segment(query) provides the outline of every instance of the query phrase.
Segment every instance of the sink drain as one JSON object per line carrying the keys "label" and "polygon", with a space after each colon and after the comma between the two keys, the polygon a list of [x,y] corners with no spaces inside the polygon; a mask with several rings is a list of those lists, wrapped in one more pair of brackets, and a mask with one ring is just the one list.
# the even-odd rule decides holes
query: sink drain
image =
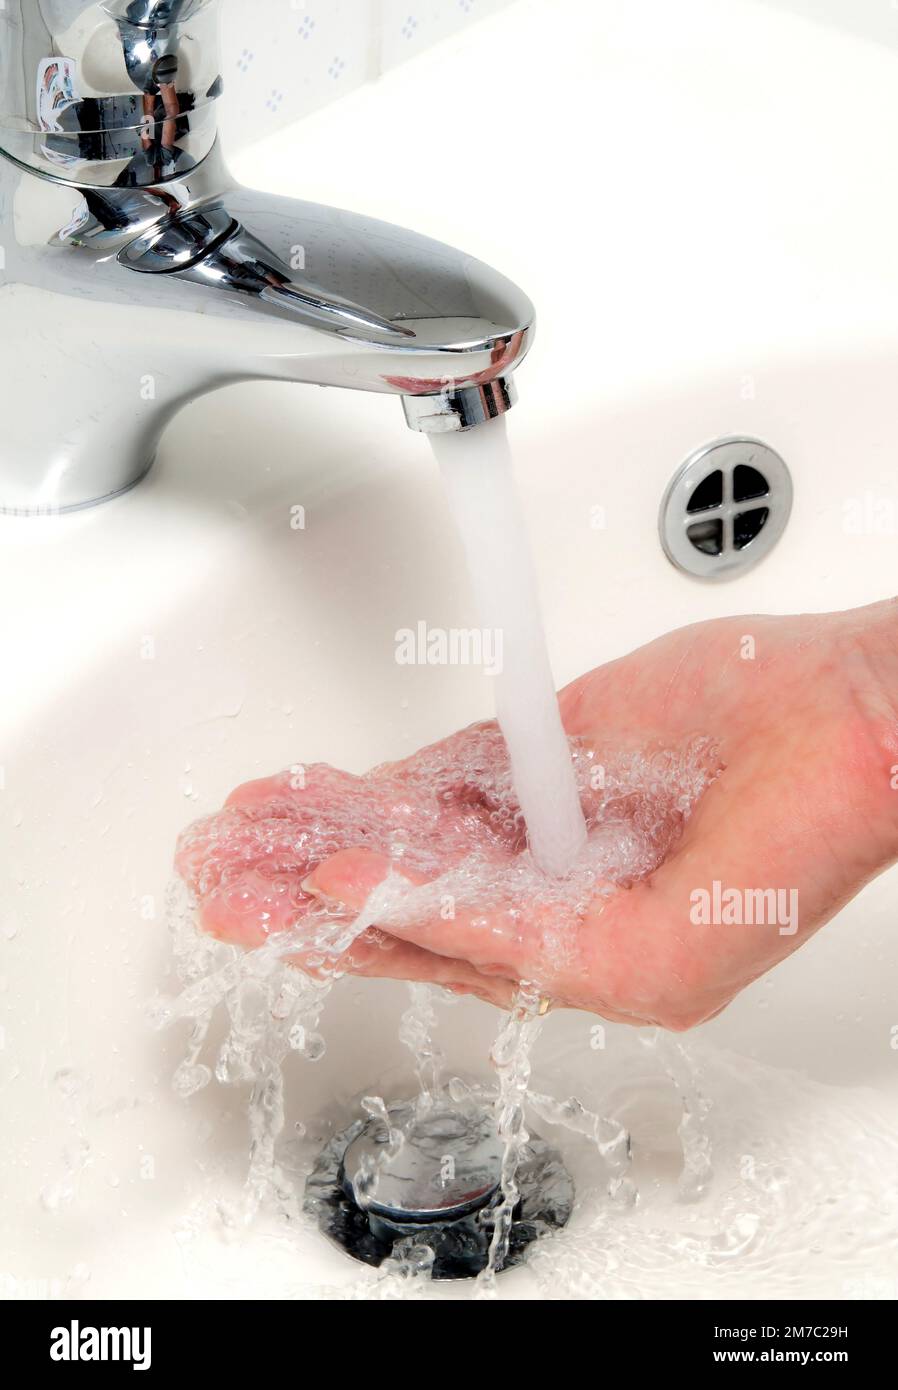
{"label": "sink drain", "polygon": [[[322,1151],[306,1183],[304,1207],[330,1239],[358,1260],[377,1267],[391,1255],[395,1242],[411,1238],[433,1250],[433,1278],[442,1280],[475,1277],[486,1265],[499,1201],[503,1146],[496,1131],[492,1109],[473,1100],[459,1103],[440,1097],[428,1108],[419,1108],[416,1101],[404,1101],[389,1107],[389,1127],[382,1117],[357,1120],[334,1137]],[[517,1175],[520,1192],[504,1268],[518,1264],[529,1245],[543,1233],[565,1226],[573,1207],[574,1185],[558,1154],[538,1136],[533,1134],[525,1147]]]}
{"label": "sink drain", "polygon": [[721,439],[696,451],[681,465],[664,494],[659,519],[660,538],[666,554],[676,567],[692,576],[711,580],[734,577],[749,570],[770,552],[784,531],[790,515],[793,494],[791,476],[782,458],[762,442],[748,438]]}

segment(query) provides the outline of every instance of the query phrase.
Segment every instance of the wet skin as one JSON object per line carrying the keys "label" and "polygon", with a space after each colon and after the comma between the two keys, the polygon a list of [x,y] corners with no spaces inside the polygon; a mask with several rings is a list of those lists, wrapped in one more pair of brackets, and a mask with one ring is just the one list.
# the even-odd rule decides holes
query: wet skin
{"label": "wet skin", "polygon": [[[555,965],[544,945],[558,929],[557,910],[535,909],[523,922],[494,901],[385,932],[371,927],[338,963],[347,973],[429,981],[508,1007],[518,981],[535,979],[554,1005],[585,1009],[612,1020],[684,1030],[718,1014],[744,987],[794,951],[898,855],[898,600],[844,613],[793,617],[750,616],[717,620],[681,629],[579,678],[558,697],[566,732],[605,747],[674,747],[702,733],[716,740],[722,770],[702,796],[664,862],[649,876],[608,896],[596,896],[583,917],[569,921],[573,948]],[[268,894],[265,932],[201,885],[202,847],[181,845],[177,867],[200,897],[202,926],[222,938],[253,947],[321,900],[357,911],[392,868],[419,883],[422,879],[364,844],[339,849],[311,866],[298,859],[277,896]],[[695,890],[711,890],[715,881],[730,890],[782,889],[797,895],[797,927],[784,932],[777,921],[750,925],[696,924]],[[472,823],[471,807],[448,804],[427,828],[444,867],[462,858]],[[285,775],[237,788],[227,805],[257,811],[285,798]],[[387,768],[366,794],[416,811],[402,780],[413,760]],[[335,803],[358,794],[358,779],[329,769],[314,769],[314,797]],[[489,851],[499,857],[521,853],[520,837],[496,838]],[[301,824],[309,787],[299,791],[285,813]]]}

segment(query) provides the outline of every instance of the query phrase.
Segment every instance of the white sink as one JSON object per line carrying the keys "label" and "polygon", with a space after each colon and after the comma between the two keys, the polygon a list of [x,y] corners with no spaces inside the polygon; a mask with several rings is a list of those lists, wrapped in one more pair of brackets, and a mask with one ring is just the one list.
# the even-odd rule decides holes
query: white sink
{"label": "white sink", "polygon": [[[643,0],[640,6],[527,0],[241,157],[236,173],[262,187],[363,210],[464,246],[521,282],[537,304],[541,324],[510,420],[558,684],[673,627],[719,614],[847,608],[894,592],[898,336],[895,54],[752,2]],[[171,983],[162,905],[177,832],[246,780],[310,758],[361,771],[490,714],[490,691],[478,672],[397,666],[393,638],[398,628],[473,624],[464,568],[425,440],[405,429],[398,401],[294,386],[245,385],[196,402],[170,428],[155,470],[135,491],[98,509],[61,518],[2,519],[4,696],[0,718],[2,1088],[6,1136],[0,1166],[0,1293],[6,1296],[274,1297],[376,1294],[372,1276],[307,1227],[286,1229],[273,1217],[228,1229],[215,1205],[236,1198],[246,1166],[246,1093],[214,1084],[186,1103],[170,1087],[186,1036],[149,1027],[147,1002]],[[897,1296],[895,1157],[898,1147],[896,872],[870,886],[818,937],[686,1042],[712,1102],[716,1180],[703,1204],[674,1203],[677,1108],[661,1064],[630,1031],[609,1025],[600,1050],[590,1015],[550,1015],[535,1061],[540,1087],[619,1114],[631,1127],[643,1201],[634,1213],[575,1214],[553,1287],[545,1258],[499,1279],[502,1296],[740,1296]],[[657,510],[672,472],[697,445],[740,433],[761,438],[783,456],[794,478],[795,506],[783,540],[758,568],[723,585],[702,584],[676,572],[657,540]],[[408,1069],[396,1032],[404,986],[344,980],[324,1016],[329,1051],[316,1065],[296,1059],[288,1079],[289,1116],[321,1131],[367,1089],[393,1095]],[[476,1001],[447,1008],[440,1038],[454,1069],[483,1073],[498,1017]],[[590,1158],[562,1136],[577,1178]],[[861,535],[851,528],[858,508],[880,520]],[[294,506],[305,507],[306,529],[291,527]]]}

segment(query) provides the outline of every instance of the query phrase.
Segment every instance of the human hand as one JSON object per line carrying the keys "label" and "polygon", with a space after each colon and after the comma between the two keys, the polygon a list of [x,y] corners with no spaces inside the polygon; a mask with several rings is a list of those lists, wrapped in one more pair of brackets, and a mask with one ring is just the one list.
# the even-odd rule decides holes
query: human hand
{"label": "human hand", "polygon": [[[640,882],[594,898],[583,914],[559,923],[557,907],[522,914],[493,901],[458,910],[450,921],[438,916],[364,933],[340,963],[341,970],[428,980],[508,1006],[518,981],[531,980],[557,1004],[586,1009],[613,1020],[685,1029],[715,1015],[745,986],[793,951],[898,854],[898,805],[893,768],[898,762],[898,604],[886,603],[844,614],[723,619],[682,629],[578,679],[559,696],[565,730],[588,746],[607,748],[672,747],[703,733],[715,740],[722,770],[703,795],[663,863]],[[417,883],[429,877],[360,842],[325,856],[310,869],[298,862],[304,904],[326,901],[356,912],[392,868]],[[696,920],[700,890],[712,897],[715,882],[743,905],[765,890],[780,890],[774,920],[742,924]],[[365,796],[394,807],[408,761],[365,778]],[[204,900],[203,924],[220,936],[250,944],[235,915]],[[446,820],[430,828],[447,863],[463,850],[454,840],[457,807],[446,807]],[[270,780],[238,789],[229,806],[269,808],[274,786]],[[357,795],[359,780],[330,772],[340,783],[318,790],[319,799]],[[567,929],[571,946],[556,959],[546,943],[557,940],[559,929]],[[278,930],[296,919],[296,899],[266,928]],[[182,849],[180,866],[189,882],[200,881]],[[522,846],[496,844],[496,856],[519,854]]]}

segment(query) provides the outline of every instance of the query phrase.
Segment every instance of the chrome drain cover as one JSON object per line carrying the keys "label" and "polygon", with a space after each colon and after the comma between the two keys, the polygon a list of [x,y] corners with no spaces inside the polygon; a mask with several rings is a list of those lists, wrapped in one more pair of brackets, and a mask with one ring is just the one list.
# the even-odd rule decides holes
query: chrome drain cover
{"label": "chrome drain cover", "polygon": [[791,476],[783,459],[765,443],[751,438],[736,437],[720,439],[695,451],[678,469],[664,494],[659,517],[660,539],[666,555],[677,568],[694,577],[713,580],[731,578],[746,572],[768,554],[782,535],[791,513],[793,490]]}
{"label": "chrome drain cover", "polygon": [[[488,1204],[499,1190],[504,1149],[490,1111],[441,1103],[419,1114],[416,1105],[409,1103],[393,1106],[390,1123],[404,1137],[396,1153],[384,1161],[390,1137],[382,1120],[371,1120],[346,1150],[343,1160],[343,1183],[346,1194],[371,1214],[399,1222],[425,1223],[462,1217]],[[365,1194],[365,1178],[373,1170],[377,1176],[370,1197]]]}
{"label": "chrome drain cover", "polygon": [[[376,1266],[412,1242],[418,1250],[427,1247],[432,1257],[432,1278],[442,1280],[474,1277],[486,1267],[501,1195],[499,1188],[504,1149],[495,1128],[494,1097],[476,1096],[459,1103],[442,1094],[432,1109],[421,1112],[417,1100],[400,1101],[389,1107],[389,1131],[383,1117],[360,1118],[332,1137],[319,1154],[305,1185],[304,1208],[330,1240],[358,1261]],[[510,1227],[508,1251],[502,1269],[521,1263],[533,1241],[566,1225],[573,1208],[574,1186],[559,1154],[537,1135],[531,1134],[521,1153],[516,1178],[519,1197]]]}

